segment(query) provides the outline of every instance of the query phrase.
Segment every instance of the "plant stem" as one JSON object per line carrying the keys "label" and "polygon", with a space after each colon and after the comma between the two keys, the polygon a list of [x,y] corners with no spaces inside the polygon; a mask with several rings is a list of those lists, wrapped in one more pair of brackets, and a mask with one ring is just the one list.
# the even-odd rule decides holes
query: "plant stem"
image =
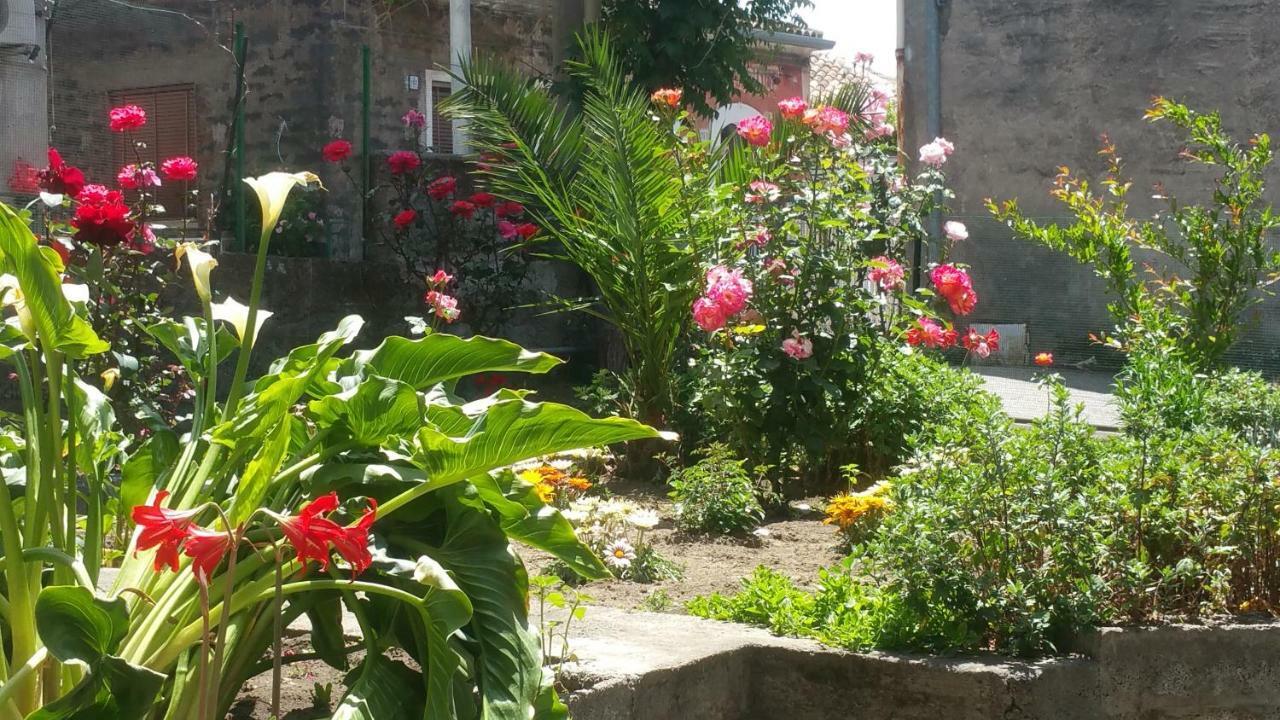
{"label": "plant stem", "polygon": [[243,394],[243,387],[247,373],[249,360],[255,341],[257,317],[266,265],[267,253],[272,227],[264,227],[259,242],[246,319],[245,334],[241,341],[232,382],[224,410],[224,417],[233,417]]}

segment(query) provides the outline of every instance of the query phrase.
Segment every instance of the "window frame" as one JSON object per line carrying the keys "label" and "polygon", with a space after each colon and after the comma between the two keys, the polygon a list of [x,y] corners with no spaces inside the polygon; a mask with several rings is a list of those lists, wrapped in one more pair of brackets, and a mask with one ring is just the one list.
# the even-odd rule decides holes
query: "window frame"
{"label": "window frame", "polygon": [[434,149],[435,125],[434,91],[437,83],[449,85],[452,93],[452,78],[447,72],[436,70],[427,70],[424,74],[424,80],[420,96],[419,109],[426,118],[427,124],[422,137],[422,149],[431,153],[444,156],[452,156],[457,155],[457,137],[456,128],[450,123],[451,148],[449,152],[442,152]]}

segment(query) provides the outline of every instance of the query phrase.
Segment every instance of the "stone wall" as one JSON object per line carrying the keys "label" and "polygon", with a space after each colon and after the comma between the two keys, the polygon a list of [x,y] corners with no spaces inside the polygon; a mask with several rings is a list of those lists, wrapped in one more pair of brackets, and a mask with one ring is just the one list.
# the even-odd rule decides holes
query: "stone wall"
{"label": "stone wall", "polygon": [[574,720],[827,720],[833,718],[932,720],[1168,720],[1180,719],[1253,720],[1280,718],[1280,627],[1274,623],[1138,628],[1105,628],[1083,641],[1078,656],[1029,662],[995,656],[946,658],[886,653],[846,653],[802,640],[773,637],[763,630],[688,617],[591,607],[569,643],[578,661],[567,673],[567,700]]}
{"label": "stone wall", "polygon": [[[1140,218],[1156,210],[1149,190],[1157,180],[1186,201],[1206,201],[1209,175],[1177,159],[1181,139],[1165,124],[1151,125],[1141,118],[1152,96],[1165,95],[1202,110],[1220,109],[1226,127],[1242,138],[1253,132],[1273,131],[1280,109],[1280,79],[1272,70],[1280,54],[1274,35],[1280,28],[1280,3],[1257,0],[1179,0],[1157,3],[1135,0],[945,0],[941,1],[941,133],[958,147],[945,169],[957,194],[950,215],[969,224],[971,238],[957,249],[958,260],[974,265],[976,289],[981,299],[974,321],[1027,324],[1031,352],[1048,349],[1067,362],[1108,357],[1088,340],[1088,333],[1110,328],[1103,289],[1090,270],[1061,255],[1012,239],[1006,229],[987,219],[983,198],[1018,199],[1026,213],[1050,218],[1064,213],[1047,194],[1059,165],[1096,175],[1104,168],[1096,153],[1101,133],[1108,133],[1119,149],[1134,180],[1134,214]],[[932,139],[925,134],[927,109],[925,7],[934,0],[907,0],[906,15],[904,144],[914,159],[915,149]],[[1240,363],[1280,372],[1280,303],[1272,300],[1249,314],[1250,331],[1234,355]]]}

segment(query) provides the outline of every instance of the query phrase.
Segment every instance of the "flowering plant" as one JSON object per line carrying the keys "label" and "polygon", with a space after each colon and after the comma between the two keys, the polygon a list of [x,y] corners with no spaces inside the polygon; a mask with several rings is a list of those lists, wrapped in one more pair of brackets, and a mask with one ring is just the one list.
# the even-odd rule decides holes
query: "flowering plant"
{"label": "flowering plant", "polygon": [[[954,148],[942,138],[932,143],[918,176],[907,177],[884,133],[885,101],[877,94],[850,90],[835,96],[842,106],[794,98],[782,101],[775,121],[747,119],[737,129],[744,141],[730,233],[720,241],[690,310],[696,327],[690,370],[695,380],[695,401],[702,411],[699,421],[730,440],[735,452],[752,466],[769,468],[775,489],[794,477],[825,484],[848,462],[867,463],[866,418],[872,414],[878,373],[891,372],[884,356],[907,348],[944,349],[955,346],[961,337],[948,318],[958,320],[972,311],[978,299],[965,269],[945,263],[931,269],[928,286],[913,290],[907,285],[906,254],[913,239],[925,237],[925,216],[936,207],[935,196],[947,196],[940,167]],[[975,352],[991,351],[995,338]],[[952,236],[959,237],[964,228],[952,226]]]}
{"label": "flowering plant", "polygon": [[570,501],[562,515],[576,526],[579,537],[601,558],[606,567],[618,578],[646,583],[679,578],[682,574],[681,568],[669,560],[661,556],[646,538],[646,534],[662,521],[658,512],[625,499],[602,499],[591,495]]}
{"label": "flowering plant", "polygon": [[[401,118],[408,146],[415,149],[394,151],[386,160],[386,182],[377,189],[387,201],[376,228],[381,241],[399,260],[405,280],[422,288],[428,326],[438,327],[460,321],[476,333],[497,334],[511,321],[511,309],[535,299],[526,281],[530,270],[526,249],[539,233],[539,227],[529,220],[523,206],[480,189],[468,192],[469,178],[458,176],[430,156],[425,139],[426,117],[412,109]],[[350,142],[337,139],[325,146],[322,154],[328,162],[344,165],[351,155]],[[442,272],[451,282],[439,282]]]}
{"label": "flowering plant", "polygon": [[[160,427],[141,445],[125,441],[104,393],[80,374],[85,359],[111,350],[90,325],[84,305],[62,280],[66,267],[58,253],[41,246],[21,216],[0,204],[0,282],[7,321],[0,333],[0,356],[16,370],[24,404],[23,421],[3,430],[3,463],[21,482],[0,482],[0,536],[5,560],[1,628],[9,641],[0,652],[0,717],[222,718],[270,646],[276,682],[286,661],[277,642],[284,625],[307,614],[318,654],[342,669],[353,650],[365,649],[337,715],[386,717],[394,710],[441,718],[477,717],[482,707],[500,717],[562,718],[563,708],[543,676],[539,645],[527,620],[527,576],[508,548],[512,539],[543,548],[587,578],[606,575],[600,559],[576,539],[570,524],[506,467],[523,460],[580,446],[658,436],[634,421],[591,418],[575,410],[504,390],[465,405],[450,392],[455,380],[479,372],[546,372],[560,361],[499,340],[431,334],[417,340],[389,337],[373,349],[344,353],[363,323],[356,315],[272,364],[265,376],[249,379],[249,360],[270,313],[260,306],[269,242],[292,188],[317,181],[310,173],[274,173],[247,181],[258,197],[263,227],[247,306],[228,296],[215,303],[214,259],[196,244],[182,244],[177,254],[190,275],[203,313],[146,328],[177,359],[193,390],[191,423],[181,437],[173,427]],[[136,527],[114,581],[102,576],[105,481],[116,472],[124,477],[119,493]],[[341,637],[341,608],[355,615],[364,636],[356,648],[323,642]],[[413,659],[414,668],[384,654],[394,646]],[[233,368],[224,376],[219,367],[234,356]]]}

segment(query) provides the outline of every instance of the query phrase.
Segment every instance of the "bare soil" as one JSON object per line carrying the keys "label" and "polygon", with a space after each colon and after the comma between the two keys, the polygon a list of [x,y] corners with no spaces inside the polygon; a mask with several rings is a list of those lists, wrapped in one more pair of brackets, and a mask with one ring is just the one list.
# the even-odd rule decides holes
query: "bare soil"
{"label": "bare soil", "polygon": [[[613,496],[627,499],[658,511],[664,521],[645,536],[660,555],[680,566],[684,572],[681,579],[647,584],[620,580],[595,581],[577,588],[591,597],[589,604],[632,610],[684,613],[685,602],[695,597],[715,593],[732,593],[740,587],[740,581],[761,565],[786,575],[803,587],[810,587],[816,580],[819,569],[837,563],[846,553],[840,549],[836,530],[822,523],[818,500],[792,502],[786,515],[769,519],[756,534],[740,537],[712,536],[682,532],[674,527],[674,504],[664,495],[665,487],[652,484],[624,483],[614,480],[606,486]],[[554,562],[546,553],[523,547],[517,548],[532,575],[547,572]]]}

